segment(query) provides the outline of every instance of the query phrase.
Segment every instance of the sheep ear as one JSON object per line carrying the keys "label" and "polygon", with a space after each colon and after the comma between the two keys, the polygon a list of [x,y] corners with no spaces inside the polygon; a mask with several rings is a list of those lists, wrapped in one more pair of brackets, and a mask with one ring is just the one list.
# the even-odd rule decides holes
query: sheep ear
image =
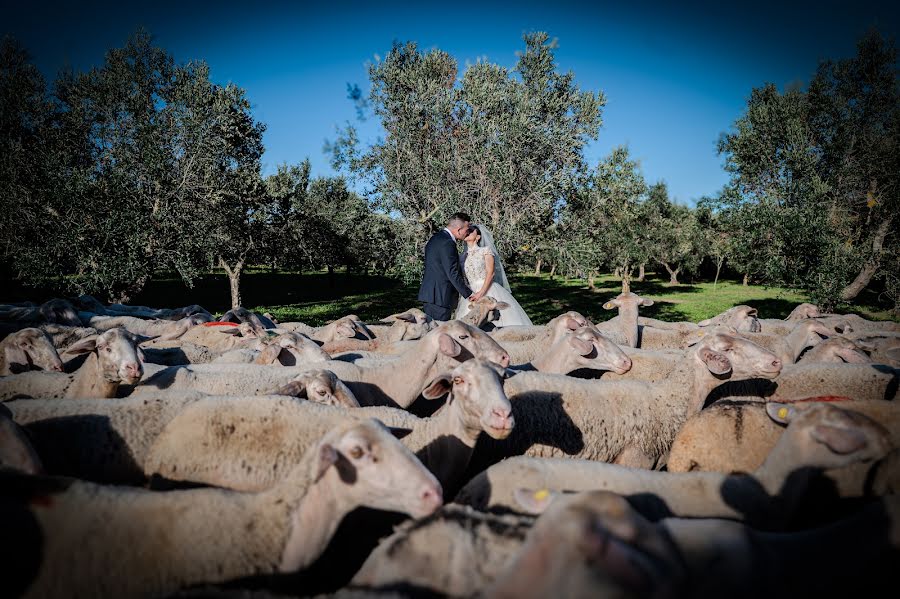
{"label": "sheep ear", "polygon": [[255,362],[257,364],[263,364],[265,365],[274,364],[277,360],[283,348],[278,343],[271,343],[260,353]]}
{"label": "sheep ear", "polygon": [[98,337],[96,334],[81,340],[69,347],[66,351],[66,353],[73,354],[80,354],[89,353],[95,351]]}
{"label": "sheep ear", "polygon": [[348,386],[344,382],[339,379],[337,379],[334,385],[334,390],[333,395],[339,400],[340,404],[346,407],[360,407],[358,400]]}
{"label": "sheep ear", "polygon": [[833,452],[842,455],[850,454],[865,448],[868,444],[867,440],[864,434],[858,430],[850,428],[839,428],[827,425],[816,425],[811,431],[811,435],[813,439],[828,446]]}
{"label": "sheep ear", "polygon": [[732,364],[725,355],[707,347],[703,347],[698,350],[697,354],[707,367],[712,374],[719,375],[723,375],[729,373],[732,369]]}
{"label": "sheep ear", "polygon": [[766,402],[766,411],[770,418],[775,421],[782,424],[789,424],[797,413],[797,409],[793,406],[788,404],[776,402]]}
{"label": "sheep ear", "polygon": [[613,309],[617,307],[614,301],[611,300],[604,303],[602,307],[607,310],[609,310]]}
{"label": "sheep ear", "polygon": [[698,322],[698,327],[703,327],[708,326],[712,324],[712,319],[707,319],[702,321]]}
{"label": "sheep ear", "polygon": [[654,304],[654,301],[650,299],[645,299],[647,298],[643,299],[642,298],[641,305],[646,306],[650,306]]}
{"label": "sheep ear", "polygon": [[283,395],[300,398],[306,398],[306,381],[302,380],[294,380],[279,388],[272,393],[275,395]]}
{"label": "sheep ear", "polygon": [[336,463],[338,459],[338,452],[330,443],[325,443],[320,447],[316,475],[313,482],[318,482],[328,469],[330,467]]}
{"label": "sheep ear", "polygon": [[356,332],[352,325],[346,322],[342,322],[336,327],[336,331],[341,337],[352,338],[356,337]]}
{"label": "sheep ear", "polygon": [[534,490],[525,488],[519,488],[514,491],[514,498],[519,507],[529,514],[542,514],[549,506],[561,493],[547,489]]}
{"label": "sheep ear", "polygon": [[397,439],[402,439],[412,433],[412,429],[396,427],[387,427],[389,432]]}
{"label": "sheep ear", "polygon": [[504,302],[500,301],[502,302],[498,302],[495,304],[495,308],[499,310],[504,310],[509,308],[510,306],[511,305],[506,302]]}
{"label": "sheep ear", "polygon": [[462,351],[462,346],[451,337],[445,333],[441,333],[439,340],[439,348],[442,353],[450,357],[457,357]]}
{"label": "sheep ear", "polygon": [[467,309],[470,310],[470,311],[475,309],[477,305],[478,304],[471,302],[469,302],[467,306]]}
{"label": "sheep ear", "polygon": [[136,351],[138,358],[141,363],[146,363],[146,359],[145,355],[143,351],[140,347],[136,347]]}
{"label": "sheep ear", "polygon": [[592,343],[581,338],[569,335],[568,338],[568,342],[571,347],[581,355],[584,356],[588,355],[592,352],[594,348]]}
{"label": "sheep ear", "polygon": [[416,319],[415,315],[408,313],[402,313],[395,316],[395,320],[403,321],[411,323],[415,323]]}
{"label": "sheep ear", "polygon": [[442,397],[451,391],[452,387],[452,375],[448,374],[444,374],[439,376],[427,385],[425,389],[422,392],[423,397],[430,400]]}
{"label": "sheep ear", "polygon": [[567,317],[565,323],[567,328],[571,330],[578,330],[581,326],[575,319],[571,317]]}

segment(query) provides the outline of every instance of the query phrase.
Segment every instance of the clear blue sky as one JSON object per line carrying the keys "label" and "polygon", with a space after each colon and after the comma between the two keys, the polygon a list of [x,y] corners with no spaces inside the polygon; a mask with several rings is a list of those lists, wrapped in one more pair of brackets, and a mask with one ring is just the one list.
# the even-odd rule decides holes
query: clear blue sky
{"label": "clear blue sky", "polygon": [[[356,117],[346,93],[348,82],[368,90],[366,63],[389,50],[393,41],[415,40],[422,49],[439,48],[453,54],[462,66],[481,57],[512,68],[525,32],[543,30],[558,39],[557,59],[560,70],[572,70],[581,89],[605,92],[608,102],[599,139],[588,147],[587,157],[592,164],[616,145],[627,143],[649,181],[666,180],[672,196],[685,204],[717,191],[727,180],[714,144],[741,113],[752,88],[767,82],[783,85],[809,81],[820,59],[852,56],[856,40],[872,25],[897,40],[900,18],[897,3],[857,0],[852,2],[768,0],[743,3],[711,2],[520,2],[515,4],[483,2],[424,3],[392,2],[319,2],[314,6],[272,1],[198,3],[163,0],[131,7],[125,2],[5,2],[0,33],[11,34],[23,42],[49,80],[64,64],[82,70],[102,63],[105,49],[121,45],[141,25],[180,62],[205,59],[217,83],[234,82],[247,90],[256,118],[266,123],[264,173],[271,173],[280,162],[296,163],[309,156],[315,176],[332,173],[321,147],[337,126]],[[376,138],[377,122],[362,125],[363,140]]]}

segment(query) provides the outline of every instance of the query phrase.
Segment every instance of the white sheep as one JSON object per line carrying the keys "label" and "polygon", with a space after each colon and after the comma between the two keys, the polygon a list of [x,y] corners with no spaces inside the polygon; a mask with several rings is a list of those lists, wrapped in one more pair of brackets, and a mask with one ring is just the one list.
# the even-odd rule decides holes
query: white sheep
{"label": "white sheep", "polygon": [[27,372],[0,378],[0,401],[24,397],[43,398],[76,398],[83,397],[106,398],[115,397],[121,383],[133,384],[140,380],[143,374],[143,367],[134,335],[123,329],[116,328],[105,332],[97,336],[85,338],[68,349],[67,354],[87,354],[87,358],[81,366],[72,373],[48,372]]}
{"label": "white sheep", "polygon": [[651,306],[655,302],[648,298],[643,298],[631,292],[623,292],[613,299],[603,304],[603,308],[609,310],[618,308],[617,325],[620,333],[624,338],[628,347],[638,347],[638,311],[640,306]]}
{"label": "white sheep", "polygon": [[278,364],[285,366],[296,366],[329,361],[332,357],[314,341],[302,333],[284,333],[273,337],[259,339],[254,349],[237,349],[226,352],[211,360],[210,363],[250,363],[264,365]]}
{"label": "white sheep", "polygon": [[473,469],[477,472],[504,457],[523,454],[541,456],[565,455],[638,466],[650,466],[664,456],[682,423],[691,415],[699,412],[711,391],[726,381],[757,377],[772,379],[780,372],[781,362],[771,353],[743,339],[724,335],[712,335],[704,338],[693,351],[693,360],[682,362],[666,380],[656,383],[633,381],[599,382],[549,374],[524,372],[509,379],[506,384],[506,391],[512,402],[517,425],[511,436],[501,444],[480,441],[473,460]]}
{"label": "white sheep", "polygon": [[145,461],[145,471],[148,476],[157,475],[169,480],[192,481],[241,490],[260,490],[275,484],[323,431],[348,418],[376,418],[390,426],[408,431],[402,440],[435,475],[445,488],[458,485],[480,434],[484,432],[496,439],[504,439],[514,427],[510,404],[504,393],[499,366],[479,360],[470,360],[459,365],[452,372],[439,376],[426,387],[422,394],[430,400],[450,393],[445,405],[430,418],[418,418],[402,410],[385,407],[339,410],[273,398],[253,401],[216,399],[194,402],[168,423],[151,448]]}
{"label": "white sheep", "polygon": [[[142,484],[145,480],[144,473],[150,448],[171,421],[190,405],[202,399],[210,401],[209,410],[224,419],[229,410],[240,415],[234,418],[261,416],[268,424],[257,447],[265,446],[265,440],[278,435],[278,426],[285,426],[276,419],[274,427],[269,416],[279,402],[289,406],[298,404],[309,405],[301,414],[315,413],[316,408],[327,410],[333,406],[351,407],[359,406],[352,394],[330,371],[314,370],[298,376],[277,396],[223,398],[192,392],[119,399],[113,402],[95,399],[84,399],[61,402],[54,400],[21,400],[6,403],[16,420],[28,431],[49,472],[100,482],[128,484]],[[217,434],[225,434],[222,427],[213,428]],[[316,432],[324,435],[325,429],[320,428]],[[297,397],[311,400],[298,402]]]}
{"label": "white sheep", "polygon": [[45,332],[37,328],[25,328],[6,336],[0,343],[0,375],[8,375],[33,370],[56,371],[60,373],[63,369],[63,365],[58,353],[51,340]]}
{"label": "white sheep", "polygon": [[688,420],[674,439],[667,463],[668,470],[672,472],[704,471],[727,472],[750,472],[760,466],[784,432],[767,414],[767,406],[774,406],[784,410],[785,417],[790,417],[795,411],[802,411],[827,400],[844,409],[864,414],[884,426],[890,432],[890,443],[893,448],[900,448],[900,406],[881,400],[855,401],[837,397],[813,397],[808,400],[786,403],[751,401],[719,401]]}
{"label": "white sheep", "polygon": [[[449,321],[432,330],[397,360],[370,368],[335,360],[315,365],[332,371],[347,384],[362,405],[392,405],[407,408],[417,398],[427,382],[456,366],[460,362],[475,357],[495,362],[505,367],[509,364],[509,355],[484,332],[458,321]],[[288,383],[295,376],[309,368],[297,367],[274,368],[254,365],[201,364],[188,366],[171,367],[147,378],[134,388],[130,395],[154,394],[163,389],[174,391],[195,390],[217,395],[249,395],[269,393],[275,388]]]}
{"label": "white sheep", "polygon": [[535,338],[537,336],[544,336],[547,332],[547,328],[554,328],[555,323],[562,321],[566,323],[565,328],[569,330],[575,330],[579,328],[590,324],[588,320],[581,314],[575,311],[568,311],[556,317],[544,325],[513,325],[494,330],[490,332],[493,338],[502,344],[504,342],[513,342],[524,341]]}
{"label": "white sheep", "polygon": [[350,314],[320,327],[313,327],[300,322],[288,322],[279,324],[277,330],[282,331],[303,333],[313,339],[324,344],[346,339],[372,340],[374,336],[370,330],[361,322],[358,316]]}
{"label": "white sheep", "polygon": [[[799,515],[805,503],[825,500],[815,494],[817,477],[796,475],[800,472],[825,471],[833,479],[857,479],[856,472],[844,477],[844,471],[857,468],[866,473],[873,471],[873,463],[885,457],[892,450],[890,434],[881,423],[858,412],[820,403],[801,411],[781,412],[780,406],[770,404],[768,411],[772,427],[781,431],[776,443],[766,448],[763,461],[754,468],[745,471],[753,474],[732,474],[724,472],[660,472],[593,461],[555,458],[515,457],[496,464],[476,476],[456,495],[454,502],[482,510],[515,510],[521,505],[536,513],[541,503],[550,500],[552,493],[532,494],[521,489],[560,491],[605,490],[631,497],[651,514],[656,510],[655,516],[725,517],[765,526],[786,526]],[[844,496],[862,496],[871,491],[863,486],[844,489]],[[723,452],[733,448],[725,446]]]}
{"label": "white sheep", "polygon": [[818,362],[833,363],[839,363],[844,362],[858,364],[870,364],[874,362],[858,345],[851,340],[840,336],[834,336],[822,342],[803,355],[799,362],[804,363]]}
{"label": "white sheep", "polygon": [[129,316],[94,316],[84,323],[88,327],[93,328],[101,332],[119,327],[127,330],[136,335],[163,340],[178,339],[191,328],[206,321],[202,315],[191,315],[176,321],[158,319],[150,320]]}
{"label": "white sheep", "polygon": [[[20,502],[21,517],[30,517],[39,528],[42,548],[40,569],[23,597],[109,596],[114,597],[162,596],[197,583],[215,583],[239,577],[280,572],[294,572],[310,565],[322,553],[344,515],[359,506],[404,512],[414,517],[428,516],[442,504],[441,486],[419,461],[377,421],[352,421],[334,428],[309,450],[281,483],[264,492],[251,494],[219,489],[195,489],[163,493],[75,481],[60,482],[55,493],[34,483],[34,493]],[[13,538],[4,541],[24,545],[29,538]]]}

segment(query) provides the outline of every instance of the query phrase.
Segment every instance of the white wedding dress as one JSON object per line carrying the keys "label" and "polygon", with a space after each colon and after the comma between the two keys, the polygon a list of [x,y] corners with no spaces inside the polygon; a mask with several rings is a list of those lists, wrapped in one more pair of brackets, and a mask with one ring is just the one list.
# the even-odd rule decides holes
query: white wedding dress
{"label": "white wedding dress", "polygon": [[[509,290],[496,281],[496,265],[494,280],[485,295],[509,304],[508,308],[500,310],[500,319],[491,323],[496,327],[501,327],[513,325],[532,325],[531,321]],[[465,256],[464,273],[467,283],[473,292],[477,292],[483,287],[487,274],[485,256],[493,253],[490,247],[476,247],[469,250]],[[460,297],[455,317],[460,320],[468,311],[469,299]],[[494,259],[496,264],[499,259],[495,254]]]}

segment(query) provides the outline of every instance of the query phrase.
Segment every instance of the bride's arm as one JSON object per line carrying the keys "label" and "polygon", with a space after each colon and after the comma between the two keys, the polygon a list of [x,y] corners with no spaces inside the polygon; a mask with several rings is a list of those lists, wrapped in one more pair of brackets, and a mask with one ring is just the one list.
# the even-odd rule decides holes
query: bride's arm
{"label": "bride's arm", "polygon": [[484,256],[486,273],[485,280],[481,289],[476,294],[476,301],[485,295],[490,288],[493,280],[495,266],[494,265],[494,255],[490,252],[486,252]]}

